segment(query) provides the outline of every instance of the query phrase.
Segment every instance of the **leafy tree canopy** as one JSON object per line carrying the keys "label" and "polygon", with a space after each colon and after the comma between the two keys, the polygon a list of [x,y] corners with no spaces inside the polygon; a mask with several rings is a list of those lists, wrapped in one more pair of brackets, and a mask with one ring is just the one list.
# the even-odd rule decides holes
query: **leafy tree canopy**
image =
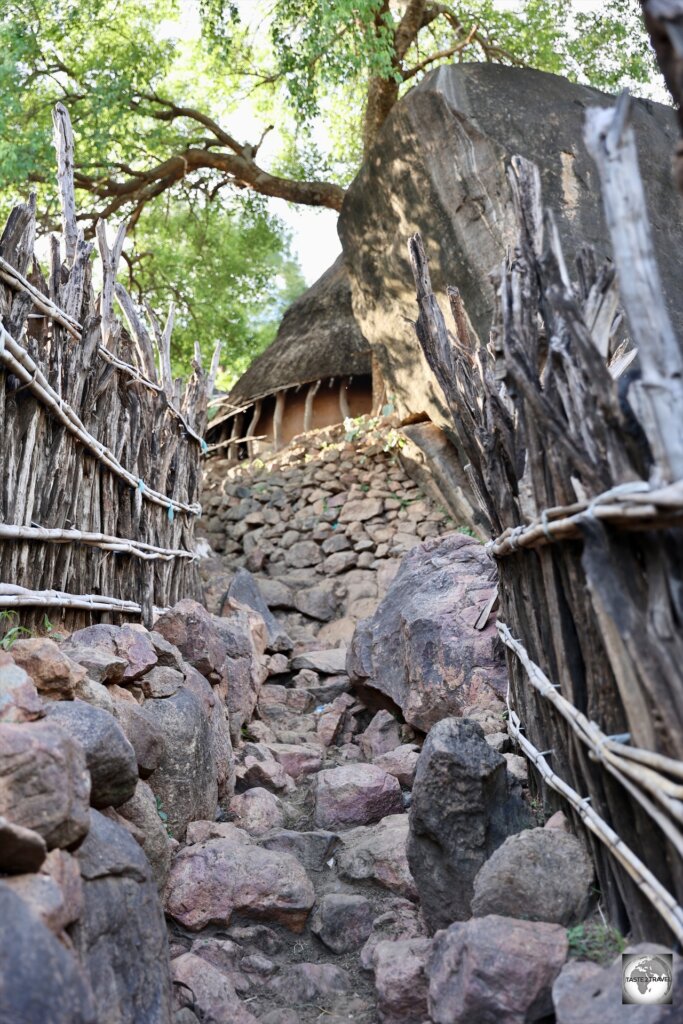
{"label": "leafy tree canopy", "polygon": [[0,201],[5,207],[31,184],[39,190],[39,206],[54,222],[57,212],[50,108],[59,99],[70,111],[76,138],[76,180],[85,231],[91,234],[97,217],[129,218],[135,247],[126,253],[133,281],[161,302],[173,294],[180,304],[179,365],[194,333],[206,341],[221,336],[230,342],[229,361],[236,369],[273,334],[257,313],[266,297],[277,302],[301,284],[290,262],[286,233],[258,196],[339,209],[346,185],[399,95],[440,62],[459,60],[492,60],[537,67],[608,89],[652,81],[654,67],[637,0],[605,0],[599,10],[586,11],[563,0],[520,0],[514,8],[489,0],[206,0],[0,0]]}

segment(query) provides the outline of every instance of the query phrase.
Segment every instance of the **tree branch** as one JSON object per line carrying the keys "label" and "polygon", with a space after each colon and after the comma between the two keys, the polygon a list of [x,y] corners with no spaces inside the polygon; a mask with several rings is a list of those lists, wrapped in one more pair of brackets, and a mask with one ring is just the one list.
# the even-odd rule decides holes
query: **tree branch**
{"label": "tree branch", "polygon": [[460,52],[470,45],[476,33],[476,25],[467,37],[451,47],[433,54],[425,58],[413,67],[402,72],[403,82],[407,81],[436,61],[443,60]]}
{"label": "tree branch", "polygon": [[253,160],[253,147],[241,147],[241,153],[217,152],[204,149],[189,148],[144,171],[137,171],[122,181],[107,177],[94,178],[77,171],[74,176],[77,187],[104,201],[102,209],[88,216],[88,219],[107,218],[127,207],[133,207],[136,220],[144,206],[152,199],[199,170],[212,170],[221,172],[234,187],[251,189],[263,195],[284,199],[293,203],[340,210],[345,193],[343,188],[331,182],[298,181],[270,174]]}

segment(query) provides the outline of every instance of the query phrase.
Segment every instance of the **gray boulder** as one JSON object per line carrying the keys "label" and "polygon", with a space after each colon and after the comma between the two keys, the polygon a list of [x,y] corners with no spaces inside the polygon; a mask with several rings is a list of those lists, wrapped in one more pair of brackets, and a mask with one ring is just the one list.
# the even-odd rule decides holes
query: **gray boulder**
{"label": "gray boulder", "polygon": [[569,926],[583,919],[587,913],[594,879],[593,865],[584,845],[574,836],[557,829],[536,828],[525,830],[505,840],[481,868],[474,881],[473,914],[478,917],[494,913],[527,920],[553,922]]}
{"label": "gray boulder", "polygon": [[145,780],[159,765],[163,753],[164,739],[162,732],[144,713],[138,704],[126,701],[115,701],[113,705],[113,712],[123,731],[134,749],[137,762],[139,776]]}
{"label": "gray boulder", "polygon": [[369,901],[364,896],[339,893],[329,893],[321,899],[311,921],[311,931],[330,949],[337,954],[355,950],[364,944],[371,932],[375,914]]}
{"label": "gray boulder", "polygon": [[432,942],[423,936],[395,941],[380,941],[373,951],[373,963],[375,975],[375,985],[378,997],[378,1015],[382,1024],[422,1024],[428,1016],[428,983],[425,969]]}
{"label": "gray boulder", "polygon": [[78,960],[31,911],[27,904],[0,880],[0,1023],[5,1024],[99,1024],[102,1019],[97,1015],[90,986]]}
{"label": "gray boulder", "polygon": [[212,688],[206,679],[195,669],[190,666],[185,666],[185,684],[201,702],[206,717],[208,721],[218,798],[220,805],[226,808],[235,787],[235,767],[227,707],[221,698],[218,688]]}
{"label": "gray boulder", "polygon": [[91,776],[91,790],[90,799],[92,806],[99,808],[120,805],[132,796],[138,780],[137,761],[133,747],[115,718],[104,710],[78,700],[53,703],[47,707],[48,718],[55,722],[81,744],[85,752],[86,764]]}
{"label": "gray boulder", "polygon": [[[555,924],[527,922],[491,915],[456,923],[435,936],[426,971],[429,978],[429,1019],[437,1024],[526,1024],[546,1019],[552,1012],[552,987],[566,959],[568,944],[565,928]],[[599,1020],[594,1018],[583,1018],[583,1024]]]}
{"label": "gray boulder", "polygon": [[76,854],[83,880],[84,906],[82,914],[71,930],[74,946],[89,976],[96,1004],[97,1024],[168,1024],[171,1011],[171,997],[166,926],[157,890],[147,858],[136,842],[123,827],[93,810],[90,832]]}
{"label": "gray boulder", "polygon": [[475,628],[477,617],[490,600],[495,585],[491,562],[479,541],[458,532],[421,543],[403,558],[400,569],[373,616],[358,623],[349,654],[348,669],[353,686],[378,691],[399,706],[408,724],[426,732],[438,720],[451,715],[462,715],[475,706],[499,706],[507,688],[507,675],[493,620],[482,631]]}
{"label": "gray boulder", "polygon": [[0,813],[15,825],[35,831],[44,839],[48,849],[71,847],[81,840],[89,828],[89,810],[90,778],[82,746],[56,723],[43,721],[20,724],[0,724]]}
{"label": "gray boulder", "polygon": [[[407,236],[419,230],[427,246],[435,294],[447,311],[446,285],[457,285],[476,331],[483,342],[488,341],[495,291],[488,274],[502,262],[507,247],[514,244],[516,225],[505,168],[513,154],[520,154],[540,166],[545,205],[554,211],[565,253],[570,259],[584,243],[593,246],[601,257],[611,255],[595,168],[582,140],[586,107],[614,105],[614,97],[541,71],[470,62],[443,66],[430,73],[396,105],[379,134],[374,148],[347,192],[339,221],[339,232],[351,282],[354,313],[402,413],[426,412],[432,421],[449,429],[443,396],[420,351],[412,324],[416,317],[415,287],[407,257]],[[683,261],[683,228],[680,203],[672,183],[671,158],[678,137],[674,109],[646,100],[634,100],[632,114],[653,235],[666,295],[679,333],[683,333],[683,312],[678,269]]]}
{"label": "gray boulder", "polygon": [[273,651],[287,652],[292,650],[294,644],[270,610],[259,588],[259,583],[247,569],[239,568],[231,582],[226,595],[235,602],[249,607],[263,618],[267,632],[268,640],[267,649]]}
{"label": "gray boulder", "polygon": [[164,812],[168,817],[168,826],[174,838],[183,839],[189,821],[204,819],[214,820],[218,805],[217,775],[212,736],[209,720],[201,701],[189,688],[184,687],[171,697],[147,700],[141,709],[145,717],[162,733],[164,743],[159,765],[148,781]]}
{"label": "gray boulder", "polygon": [[419,758],[412,793],[407,850],[408,862],[419,894],[425,920],[431,931],[470,917],[475,877],[484,863],[508,836],[530,824],[530,814],[521,800],[509,794],[504,757],[487,745],[480,725],[468,719],[443,719],[430,731]]}
{"label": "gray boulder", "polygon": [[218,681],[222,675],[226,654],[226,650],[209,614],[204,607],[197,602],[190,599],[183,599],[158,619],[154,627],[168,643],[178,648],[184,659],[196,668],[200,673],[213,681]]}

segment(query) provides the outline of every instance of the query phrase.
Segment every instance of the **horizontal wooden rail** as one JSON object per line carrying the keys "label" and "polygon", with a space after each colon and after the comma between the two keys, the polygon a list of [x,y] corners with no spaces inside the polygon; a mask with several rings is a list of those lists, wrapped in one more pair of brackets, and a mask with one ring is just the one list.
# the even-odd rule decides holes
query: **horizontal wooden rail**
{"label": "horizontal wooden rail", "polygon": [[578,502],[572,505],[548,509],[539,517],[528,524],[509,529],[487,544],[487,549],[494,557],[499,558],[512,554],[521,548],[538,548],[561,540],[581,538],[581,526],[587,516],[592,516],[612,526],[632,531],[670,528],[683,524],[683,480],[653,490],[645,481],[637,481],[616,487],[589,501]]}
{"label": "horizontal wooden rail", "polygon": [[109,551],[131,554],[144,560],[162,560],[169,561],[176,558],[193,559],[197,557],[187,550],[164,548],[126,538],[120,538],[109,535],[71,529],[58,529],[30,526],[19,526],[0,523],[0,540],[31,541],[46,543],[80,543]]}

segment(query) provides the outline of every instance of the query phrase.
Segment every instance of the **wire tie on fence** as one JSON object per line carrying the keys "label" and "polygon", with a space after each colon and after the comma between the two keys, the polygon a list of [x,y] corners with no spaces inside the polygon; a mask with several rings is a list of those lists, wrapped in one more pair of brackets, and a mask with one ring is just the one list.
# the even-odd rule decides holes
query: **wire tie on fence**
{"label": "wire tie on fence", "polygon": [[137,486],[140,491],[140,492],[144,492],[145,486],[144,482],[143,480],[139,478]]}
{"label": "wire tie on fence", "polygon": [[[37,366],[36,368],[31,376],[30,380],[21,385],[16,389],[15,394],[17,394],[22,391],[29,387],[36,382],[36,378],[38,370]],[[61,409],[61,396],[59,396],[60,404]]]}
{"label": "wire tie on fence", "polygon": [[556,542],[556,538],[550,531],[548,523],[548,509],[543,509],[541,516],[541,525],[545,536],[547,540],[551,543]]}
{"label": "wire tie on fence", "polygon": [[547,750],[539,752],[539,756],[543,756],[544,757],[552,755],[554,752],[554,748],[552,748]]}
{"label": "wire tie on fence", "polygon": [[626,744],[630,743],[631,738],[631,734],[627,731],[626,733],[614,734],[607,736],[606,739],[613,742],[621,744]]}
{"label": "wire tie on fence", "polygon": [[582,797],[580,802],[583,804],[588,804],[592,802],[592,798],[591,796],[587,796],[583,798]]}
{"label": "wire tie on fence", "polygon": [[511,533],[508,539],[510,546],[513,551],[518,550],[519,544],[517,539],[524,531],[525,527],[521,525],[514,528]]}
{"label": "wire tie on fence", "polygon": [[169,504],[168,509],[168,518],[170,522],[173,522],[174,518],[174,508],[172,504]]}

